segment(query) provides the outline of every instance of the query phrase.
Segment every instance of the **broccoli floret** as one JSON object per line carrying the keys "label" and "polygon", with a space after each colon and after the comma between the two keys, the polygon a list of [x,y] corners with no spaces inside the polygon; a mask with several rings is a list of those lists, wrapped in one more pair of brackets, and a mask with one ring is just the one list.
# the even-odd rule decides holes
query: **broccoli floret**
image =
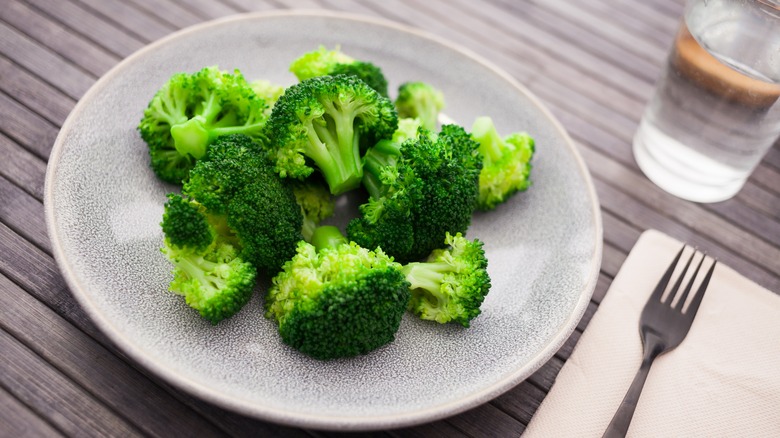
{"label": "broccoli floret", "polygon": [[297,247],[297,253],[274,279],[265,299],[266,317],[277,321],[282,341],[305,354],[323,360],[354,356],[367,353],[393,341],[410,297],[409,285],[400,270],[401,266],[380,250],[370,251],[344,239],[334,226],[315,231],[315,240],[323,247],[319,248],[302,240]]}
{"label": "broccoli floret", "polygon": [[206,209],[199,203],[176,194],[168,194],[161,226],[166,240],[166,245],[170,247],[186,248],[196,252],[204,251],[213,243],[217,236],[217,230],[209,223],[206,213]]}
{"label": "broccoli floret", "polygon": [[367,175],[365,186],[370,195],[369,201],[360,207],[361,217],[353,219],[347,226],[347,236],[360,245],[369,248],[379,247],[402,263],[419,260],[441,245],[446,232],[454,233],[465,232],[470,224],[478,193],[478,178],[481,167],[481,160],[477,151],[478,145],[463,128],[456,125],[445,125],[439,134],[434,136],[421,128],[417,138],[408,139],[400,144],[392,141],[380,142],[366,153],[364,169]]}
{"label": "broccoli floret", "polygon": [[241,133],[261,139],[262,128],[267,118],[264,112],[267,106],[255,93],[238,70],[231,73],[221,71],[216,67],[207,67],[193,74],[183,73],[174,74],[152,98],[138,127],[141,136],[148,145],[152,168],[161,179],[178,184],[187,179],[188,173],[196,161],[204,156],[208,145],[221,135]]}
{"label": "broccoli floret", "polygon": [[319,76],[344,74],[354,76],[365,82],[382,96],[388,97],[388,83],[381,69],[372,63],[357,60],[341,52],[339,47],[329,51],[325,46],[320,46],[317,50],[304,54],[293,62],[290,67],[290,71],[301,81]]}
{"label": "broccoli floret", "polygon": [[363,175],[360,152],[360,139],[365,136],[375,139],[389,138],[396,129],[398,124],[396,112],[391,102],[377,93],[363,82],[351,76],[338,75],[317,77],[305,80],[288,88],[276,103],[266,126],[269,153],[276,161],[276,168],[282,177],[302,179],[309,176],[314,170],[310,162],[318,169],[324,177],[332,194],[337,195],[359,186]]}
{"label": "broccoli floret", "polygon": [[449,248],[434,250],[426,261],[410,263],[401,268],[411,285],[412,295],[408,308],[423,319],[435,321],[439,323],[456,322],[468,328],[471,320],[480,314],[480,307],[490,288],[490,279],[487,272],[487,262],[481,242],[477,239],[470,241],[458,233],[453,236],[447,233],[445,243]]}
{"label": "broccoli floret", "polygon": [[187,199],[177,194],[169,194],[161,226],[165,235],[163,252],[174,265],[173,278],[169,286],[170,291],[184,296],[187,304],[199,312],[202,317],[215,324],[237,313],[250,299],[254,289],[256,278],[256,268],[241,258],[235,246],[231,244],[232,236],[226,235],[215,225],[221,222],[220,218],[210,217],[205,208],[194,200]]}
{"label": "broccoli floret", "polygon": [[301,209],[303,217],[302,235],[309,243],[315,229],[323,220],[333,216],[335,212],[335,199],[328,190],[327,186],[320,178],[310,177],[303,181],[293,180],[291,185],[297,202]]}
{"label": "broccoli floret", "polygon": [[205,156],[201,158],[191,170],[188,179],[183,186],[183,193],[196,200],[203,205],[213,214],[227,214],[228,204],[239,190],[259,180],[268,179],[279,179],[269,168],[269,163],[264,153],[247,135],[235,134],[221,137],[210,146]]}
{"label": "broccoli floret", "polygon": [[303,216],[291,186],[281,179],[266,156],[247,135],[237,134],[222,137],[213,143],[204,157],[196,163],[190,173],[190,178],[182,189],[185,194],[202,204],[211,215],[222,219],[219,227],[233,236],[233,241],[243,259],[253,264],[257,270],[275,274],[285,261],[294,255],[297,242],[302,238]]}
{"label": "broccoli floret", "polygon": [[477,206],[479,210],[491,210],[508,199],[517,192],[526,190],[530,184],[531,159],[535,150],[535,140],[526,133],[513,133],[502,138],[498,133],[492,119],[488,117],[480,117],[475,120],[472,130],[472,137],[480,144],[479,151],[483,158],[483,166],[479,179],[479,197]]}
{"label": "broccoli floret", "polygon": [[258,97],[264,100],[267,106],[264,112],[267,116],[270,115],[273,106],[280,96],[284,93],[285,87],[271,82],[267,80],[256,80],[249,83],[250,86]]}
{"label": "broccoli floret", "polygon": [[273,275],[295,254],[297,244],[303,237],[302,233],[303,219],[300,206],[297,204],[291,187],[285,184],[273,172],[272,168],[267,166],[267,179],[256,181],[236,193],[228,207],[227,219],[229,227],[234,230],[242,247],[241,256],[252,263],[257,269]]}
{"label": "broccoli floret", "polygon": [[443,109],[445,105],[443,94],[428,83],[422,82],[407,82],[400,85],[395,104],[400,118],[415,118],[419,119],[423,127],[430,131],[434,131],[437,126],[438,115]]}

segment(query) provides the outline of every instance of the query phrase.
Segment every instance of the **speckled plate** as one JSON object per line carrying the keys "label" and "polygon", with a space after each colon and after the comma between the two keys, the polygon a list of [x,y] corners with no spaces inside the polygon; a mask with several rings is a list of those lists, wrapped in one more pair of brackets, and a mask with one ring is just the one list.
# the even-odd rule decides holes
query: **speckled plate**
{"label": "speckled plate", "polygon": [[[401,427],[449,416],[490,400],[528,377],[557,351],[580,320],[594,288],[601,260],[602,232],[598,202],[587,170],[568,135],[535,97],[505,73],[467,51],[419,31],[377,19],[322,12],[285,12],[236,16],[186,29],[155,43],[132,55],[100,79],[76,106],[58,136],[49,162],[45,192],[46,217],[55,257],[75,297],[102,331],[134,360],[176,386],[213,403],[261,419],[304,427],[347,430]],[[149,168],[147,149],[135,129],[153,93],[176,71],[195,71],[206,65],[240,69],[248,79],[263,78],[286,85],[296,81],[286,68],[295,57],[322,44],[331,47],[340,44],[344,52],[381,65],[393,90],[407,80],[424,80],[442,89],[447,101],[447,114],[468,128],[477,115],[491,115],[502,132],[526,130],[536,138],[532,188],[491,213],[476,215],[467,236],[484,240],[493,287],[470,329],[421,321],[407,314],[394,343],[362,357],[328,362],[312,360],[281,344],[274,325],[262,317],[260,293],[239,315],[212,327],[167,289],[171,267],[160,252],[162,237],[159,225],[166,193],[175,189],[158,181]]]}

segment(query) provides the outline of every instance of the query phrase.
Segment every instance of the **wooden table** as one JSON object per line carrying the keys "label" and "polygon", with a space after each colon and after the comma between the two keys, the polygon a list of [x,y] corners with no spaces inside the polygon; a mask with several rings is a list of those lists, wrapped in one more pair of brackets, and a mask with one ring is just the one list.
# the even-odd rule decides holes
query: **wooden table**
{"label": "wooden table", "polygon": [[643,176],[631,156],[631,139],[664,59],[682,9],[682,0],[591,0],[587,2],[490,0],[413,1],[409,0],[3,0],[0,14],[0,336],[0,436],[97,435],[209,436],[214,435],[329,436],[338,434],[295,429],[246,418],[208,404],[172,388],[127,360],[93,325],[73,299],[53,259],[45,227],[42,200],[47,159],[58,130],[75,103],[102,74],[136,50],[180,28],[223,16],[252,10],[323,8],[383,17],[429,31],[477,52],[513,75],[539,96],[569,131],[592,172],[602,207],[605,243],[601,273],[589,310],[568,343],[534,375],[497,399],[452,418],[407,429],[375,433],[380,436],[516,436],[522,432],[551,386],[640,232],[653,227],[699,247],[770,290],[780,291],[780,148],[776,143],[737,198],[721,203],[701,206],[666,195]]}

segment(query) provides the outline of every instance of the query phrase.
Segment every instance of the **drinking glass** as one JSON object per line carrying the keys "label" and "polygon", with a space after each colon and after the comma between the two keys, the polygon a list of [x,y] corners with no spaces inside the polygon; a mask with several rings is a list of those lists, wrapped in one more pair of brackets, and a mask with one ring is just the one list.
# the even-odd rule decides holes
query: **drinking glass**
{"label": "drinking glass", "polygon": [[633,141],[633,152],[638,165],[649,179],[666,191],[681,198],[698,202],[719,202],[736,195],[765,154],[780,136],[780,6],[780,0],[689,0],[666,64]]}

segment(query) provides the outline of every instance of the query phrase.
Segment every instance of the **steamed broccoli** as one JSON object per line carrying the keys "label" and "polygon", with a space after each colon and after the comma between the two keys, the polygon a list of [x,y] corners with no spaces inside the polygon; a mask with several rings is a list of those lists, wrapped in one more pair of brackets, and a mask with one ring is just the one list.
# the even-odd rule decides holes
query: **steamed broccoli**
{"label": "steamed broccoli", "polygon": [[397,115],[391,102],[377,93],[363,82],[351,76],[338,75],[317,77],[305,80],[288,88],[275,104],[266,127],[269,152],[276,161],[276,168],[282,177],[302,179],[310,175],[314,170],[310,162],[322,173],[332,194],[337,195],[359,186],[363,175],[360,152],[360,139],[366,136],[376,140],[391,136],[397,127]]}
{"label": "steamed broccoli", "polygon": [[388,84],[380,68],[373,64],[368,62],[359,61],[341,52],[339,46],[332,51],[321,45],[317,50],[304,54],[293,62],[290,67],[290,71],[301,81],[320,76],[345,74],[359,78],[384,97],[388,97]]}
{"label": "steamed broccoli", "polygon": [[400,144],[393,141],[382,141],[368,151],[364,158],[364,168],[367,175],[365,186],[370,195],[369,201],[360,207],[361,217],[353,219],[347,226],[347,236],[360,245],[369,248],[381,247],[384,251],[402,263],[419,260],[441,245],[447,232],[454,233],[465,232],[469,225],[475,208],[478,191],[478,178],[481,167],[481,159],[477,151],[478,145],[463,128],[456,125],[445,125],[437,136],[421,128],[417,138],[408,139]]}
{"label": "steamed broccoli", "polygon": [[370,251],[346,240],[335,227],[321,227],[316,230],[313,239],[320,247],[301,241],[296,254],[273,280],[265,301],[266,317],[274,319],[278,324],[282,342],[314,358],[325,360],[364,354],[393,341],[410,297],[409,285],[400,270],[401,266],[380,250]]}
{"label": "steamed broccoli", "polygon": [[224,234],[219,228],[220,218],[210,216],[204,207],[195,201],[176,194],[169,194],[161,226],[165,235],[163,251],[174,265],[173,279],[168,287],[171,291],[184,296],[187,304],[199,312],[202,317],[214,324],[237,313],[250,299],[255,285],[256,273],[254,266],[241,258],[236,247],[231,244],[232,237]]}
{"label": "steamed broccoli", "polygon": [[249,84],[257,96],[264,100],[267,106],[264,112],[267,116],[270,115],[273,106],[280,96],[284,93],[285,87],[263,79],[250,82]]}
{"label": "steamed broccoli", "polygon": [[189,178],[183,185],[183,193],[195,199],[206,207],[213,214],[227,214],[228,204],[239,190],[256,181],[266,179],[278,179],[277,175],[268,174],[269,163],[264,153],[247,135],[235,134],[221,137],[211,144],[207,152],[190,171]]}
{"label": "steamed broccoli", "polygon": [[453,235],[446,233],[445,243],[449,248],[434,250],[425,261],[409,263],[401,268],[411,285],[412,295],[408,308],[423,319],[435,321],[440,323],[455,322],[469,328],[470,321],[480,313],[480,307],[490,288],[490,279],[487,272],[487,261],[480,240],[469,241],[459,233]]}
{"label": "steamed broccoli", "polygon": [[526,133],[513,133],[502,138],[498,133],[491,118],[487,117],[480,117],[475,120],[472,130],[472,137],[480,144],[479,151],[483,158],[483,168],[480,174],[479,183],[480,190],[477,208],[481,210],[491,210],[508,199],[517,192],[526,190],[530,184],[529,176],[531,168],[530,162],[535,150],[535,140]]}
{"label": "steamed broccoli", "polygon": [[400,118],[415,118],[419,119],[423,127],[430,131],[434,131],[437,126],[439,114],[445,105],[443,94],[428,83],[419,82],[407,82],[400,85],[395,104]]}
{"label": "steamed broccoli", "polygon": [[335,211],[335,199],[330,193],[325,183],[318,178],[310,177],[303,181],[293,181],[291,185],[297,202],[301,208],[303,220],[302,234],[305,240],[310,241],[313,232],[320,222],[334,215]]}
{"label": "steamed broccoli", "polygon": [[178,185],[187,179],[188,173],[196,161],[204,156],[208,145],[221,135],[240,133],[259,138],[267,117],[264,112],[267,106],[255,93],[238,70],[231,73],[221,71],[216,67],[207,67],[193,74],[183,73],[174,74],[152,98],[138,127],[141,136],[148,145],[152,168],[161,179]]}
{"label": "steamed broccoli", "polygon": [[190,173],[190,178],[183,188],[183,192],[203,205],[210,214],[224,218],[222,226],[234,234],[240,250],[241,257],[251,263],[259,270],[275,274],[285,261],[294,256],[297,243],[302,238],[303,216],[291,186],[282,181],[265,155],[248,136],[237,134],[218,138],[209,148],[206,155],[196,163]]}

